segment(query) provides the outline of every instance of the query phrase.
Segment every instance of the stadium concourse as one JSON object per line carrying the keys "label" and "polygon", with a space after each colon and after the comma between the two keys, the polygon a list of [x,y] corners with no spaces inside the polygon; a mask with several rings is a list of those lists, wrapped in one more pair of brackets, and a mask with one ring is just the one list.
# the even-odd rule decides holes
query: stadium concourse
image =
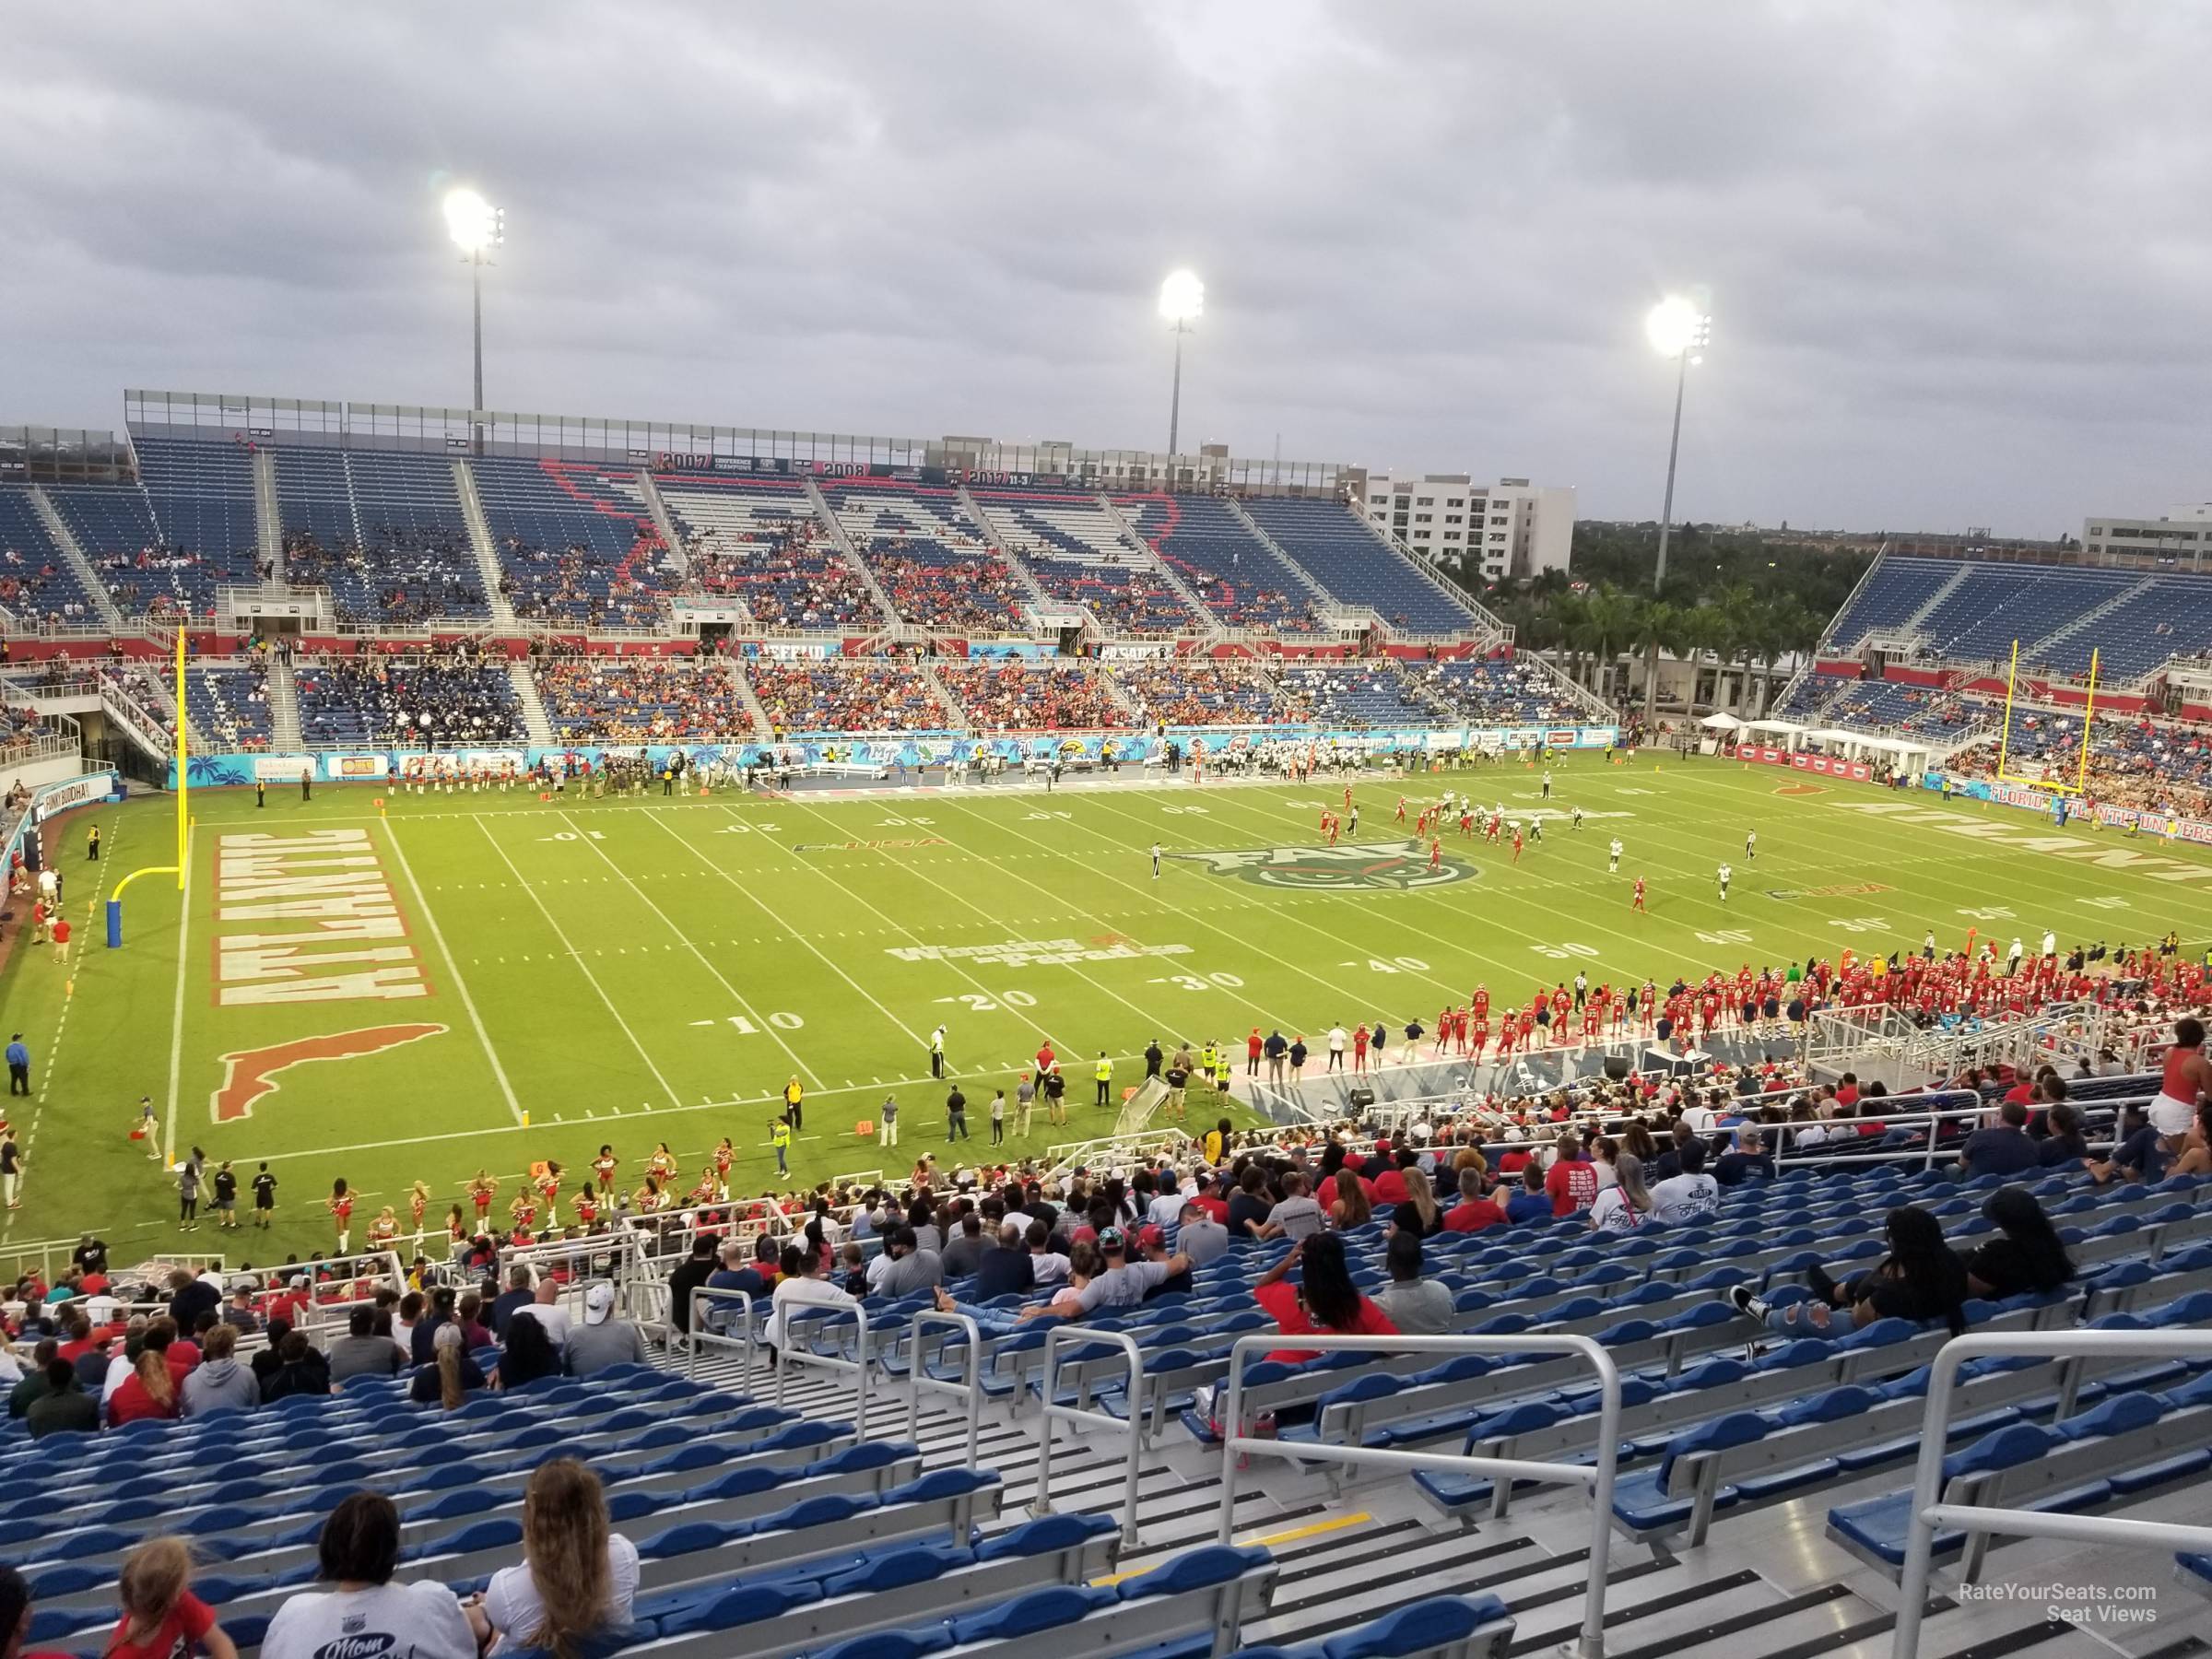
{"label": "stadium concourse", "polygon": [[[2187,1653],[2212,1640],[2205,1562],[2171,1552],[2212,1461],[2212,1159],[2200,1034],[2211,868],[2190,851],[2212,772],[2194,659],[2212,648],[2212,605],[2191,576],[1882,559],[1759,739],[1702,763],[1597,702],[1345,504],[1342,484],[1168,492],[1127,471],[1018,477],[920,465],[696,466],[699,458],[177,425],[138,405],[122,465],[0,481],[8,761],[22,926],[1,935],[18,1090],[0,1137],[12,1440],[31,1482],[0,1514],[0,1626],[41,1652],[107,1653],[119,1612],[262,1653],[825,1654],[1477,1655],[1576,1643],[1589,1654]],[[194,758],[184,902],[134,888],[116,950],[58,943],[165,834],[169,802],[78,772],[76,721],[97,713],[155,783],[181,726]],[[2049,793],[1994,783],[1992,655],[2023,641],[2006,771],[2058,769],[2076,752],[2088,652],[2102,653],[2083,834],[2048,832]],[[1934,769],[1868,763],[1877,738],[1912,739]],[[193,651],[181,700],[162,667],[177,629]],[[2150,822],[2162,852],[2096,835]]]}

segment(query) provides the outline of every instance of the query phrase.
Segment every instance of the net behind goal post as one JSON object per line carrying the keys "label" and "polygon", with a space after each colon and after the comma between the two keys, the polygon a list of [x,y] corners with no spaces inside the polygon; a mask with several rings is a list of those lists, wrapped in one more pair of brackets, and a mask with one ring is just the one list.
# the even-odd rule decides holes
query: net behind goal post
{"label": "net behind goal post", "polygon": [[1152,1077],[1130,1092],[1124,1100],[1117,1117],[1113,1133],[1117,1136],[1135,1135],[1147,1128],[1168,1092],[1166,1084],[1159,1077]]}
{"label": "net behind goal post", "polygon": [[2100,666],[2099,653],[2093,648],[2089,662],[2085,700],[2081,712],[2082,732],[2077,756],[2053,755],[2037,745],[2038,760],[2024,763],[2016,752],[2016,737],[2027,736],[2026,720],[2048,716],[2021,715],[2017,726],[2015,707],[2020,641],[2013,641],[2007,672],[2005,707],[1996,771],[2001,781],[2066,796],[2084,795]]}

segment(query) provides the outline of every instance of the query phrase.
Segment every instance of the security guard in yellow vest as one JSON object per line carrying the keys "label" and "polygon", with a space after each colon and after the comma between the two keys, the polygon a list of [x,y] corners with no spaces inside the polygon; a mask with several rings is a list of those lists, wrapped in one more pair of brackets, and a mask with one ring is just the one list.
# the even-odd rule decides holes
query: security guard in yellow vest
{"label": "security guard in yellow vest", "polygon": [[1101,1051],[1096,1065],[1094,1075],[1096,1083],[1097,1105],[1103,1107],[1110,1103],[1111,1088],[1112,1075],[1112,1064],[1106,1052]]}

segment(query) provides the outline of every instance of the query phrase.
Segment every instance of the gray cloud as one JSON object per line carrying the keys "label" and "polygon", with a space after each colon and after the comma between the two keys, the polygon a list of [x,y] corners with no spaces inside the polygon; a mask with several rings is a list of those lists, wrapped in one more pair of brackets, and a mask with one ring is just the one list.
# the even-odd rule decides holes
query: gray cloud
{"label": "gray cloud", "polygon": [[2192,209],[2212,154],[2196,69],[2212,47],[2212,16],[2186,7],[1909,0],[1891,3],[1274,4],[745,7],[546,3],[524,7],[180,6],[127,9],[97,34],[64,8],[18,14],[0,65],[0,418],[115,426],[124,384],[427,403],[466,401],[467,283],[437,219],[438,192],[464,177],[509,207],[513,237],[488,281],[488,394],[500,407],[909,435],[960,431],[1135,447],[1164,442],[1170,343],[1151,312],[1159,276],[1186,262],[1208,281],[1208,311],[1186,359],[1185,435],[1286,454],[1573,482],[1594,516],[1651,516],[1659,499],[1671,374],[1641,344],[1641,311],[1677,285],[1712,289],[1717,342],[1691,385],[1679,503],[1693,517],[2057,534],[2091,511],[2148,511],[2206,493],[2200,407],[2212,354],[2212,232]]}

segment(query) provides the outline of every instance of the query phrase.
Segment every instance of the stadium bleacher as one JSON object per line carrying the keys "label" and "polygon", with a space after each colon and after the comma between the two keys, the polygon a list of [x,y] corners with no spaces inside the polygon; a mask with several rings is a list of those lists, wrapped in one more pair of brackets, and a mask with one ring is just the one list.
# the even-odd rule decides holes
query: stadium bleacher
{"label": "stadium bleacher", "polygon": [[969,724],[980,732],[1128,729],[1135,724],[1109,691],[1103,675],[1088,665],[1034,666],[1018,663],[1005,665],[968,662],[938,666],[936,676],[964,708]]}
{"label": "stadium bleacher", "polygon": [[197,618],[214,614],[218,586],[258,582],[262,571],[252,446],[240,440],[212,441],[142,437],[135,440],[143,490],[159,539],[159,553],[132,566],[135,608],[181,610]]}
{"label": "stadium bleacher", "polygon": [[300,724],[306,742],[312,747],[393,745],[514,744],[527,738],[523,715],[505,665],[463,659],[375,655],[326,658],[299,663],[294,674]]}
{"label": "stadium bleacher", "polygon": [[777,479],[728,479],[687,474],[658,476],[654,484],[680,535],[684,536],[690,563],[688,588],[704,595],[735,598],[759,627],[811,629],[879,627],[885,620],[872,593],[828,535],[801,481]]}
{"label": "stadium bleacher", "polygon": [[1538,723],[1581,720],[1585,711],[1562,691],[1559,682],[1540,666],[1500,656],[1457,659],[1406,665],[1403,668],[1416,696],[1426,694],[1449,712],[1451,718],[1473,722]]}
{"label": "stadium bleacher", "polygon": [[1109,634],[1171,637],[1200,631],[1205,624],[1156,567],[1157,555],[1129,536],[1095,496],[976,490],[971,493],[1006,547],[1048,596],[1088,609]]}
{"label": "stadium bleacher", "polygon": [[0,606],[31,628],[42,623],[58,626],[87,625],[100,621],[99,611],[39,515],[27,488],[0,484]]}
{"label": "stadium bleacher", "polygon": [[731,669],[719,660],[673,655],[560,659],[536,666],[533,673],[548,719],[559,741],[623,743],[749,740],[757,735]]}
{"label": "stadium bleacher", "polygon": [[1026,596],[1019,582],[950,489],[916,486],[884,487],[866,480],[841,480],[825,488],[825,496],[847,537],[889,596],[902,619],[928,629],[986,635],[1018,633],[1027,629]]}
{"label": "stadium bleacher", "polygon": [[668,555],[631,477],[588,465],[512,457],[475,457],[469,464],[501,569],[501,587],[518,617],[563,626],[594,628],[647,628],[666,626],[666,595],[677,580]]}
{"label": "stadium bleacher", "polygon": [[1473,612],[1437,583],[1427,579],[1353,511],[1340,502],[1312,499],[1262,497],[1245,503],[1253,521],[1329,594],[1346,604],[1372,607],[1392,628],[1410,632],[1463,637],[1474,628]]}
{"label": "stadium bleacher", "polygon": [[1115,497],[1115,504],[1144,541],[1189,584],[1203,604],[1228,627],[1288,636],[1313,635],[1327,631],[1316,613],[1313,596],[1298,573],[1244,524],[1227,502],[1202,496],[1147,494]]}
{"label": "stadium bleacher", "polygon": [[1190,659],[1116,665],[1113,671],[1124,691],[1153,725],[1235,725],[1285,724],[1306,719],[1306,710],[1257,665],[1231,660]]}
{"label": "stadium bleacher", "polygon": [[951,730],[958,719],[920,670],[911,663],[893,658],[828,658],[777,661],[763,659],[746,663],[744,671],[773,729],[780,734],[884,730],[912,732]]}
{"label": "stadium bleacher", "polygon": [[1308,711],[1306,718],[1324,723],[1372,727],[1426,726],[1436,719],[1436,707],[1419,698],[1393,666],[1385,663],[1348,662],[1322,666],[1286,667],[1281,676],[1282,687]]}
{"label": "stadium bleacher", "polygon": [[260,752],[269,749],[273,735],[272,719],[267,699],[265,665],[256,664],[246,665],[194,665],[186,672],[185,684],[188,716],[195,729],[218,747],[239,751]]}
{"label": "stadium bleacher", "polygon": [[359,626],[398,626],[438,618],[479,622],[492,614],[447,459],[406,453],[279,447],[274,450],[278,504],[285,539],[287,580],[296,584],[328,586],[339,619]]}
{"label": "stadium bleacher", "polygon": [[156,581],[156,565],[167,558],[145,491],[133,485],[57,485],[45,487],[48,498],[116,605],[126,613],[141,613],[166,599],[167,583]]}

